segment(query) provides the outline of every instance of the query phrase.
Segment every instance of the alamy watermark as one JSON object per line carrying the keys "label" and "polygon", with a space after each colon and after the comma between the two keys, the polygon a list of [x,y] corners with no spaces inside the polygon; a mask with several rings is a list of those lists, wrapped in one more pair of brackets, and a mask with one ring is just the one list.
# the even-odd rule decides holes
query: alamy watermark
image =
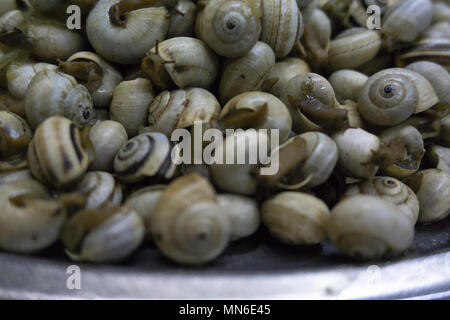
{"label": "alamy watermark", "polygon": [[81,270],[79,266],[75,265],[69,265],[71,266],[67,267],[66,272],[69,275],[66,281],[66,288],[70,290],[81,290]]}

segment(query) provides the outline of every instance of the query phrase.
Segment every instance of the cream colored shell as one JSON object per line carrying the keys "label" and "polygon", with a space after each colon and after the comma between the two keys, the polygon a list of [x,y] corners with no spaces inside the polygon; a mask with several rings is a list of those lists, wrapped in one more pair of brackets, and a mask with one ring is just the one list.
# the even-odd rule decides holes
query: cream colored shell
{"label": "cream colored shell", "polygon": [[420,61],[406,66],[407,69],[414,71],[420,74],[426,78],[430,83],[435,91],[438,97],[440,102],[445,103],[450,103],[450,76],[447,70],[440,65],[436,63],[425,61]]}
{"label": "cream colored shell", "polygon": [[16,156],[22,153],[26,152],[28,145],[32,138],[33,134],[31,129],[25,120],[21,117],[11,112],[7,111],[0,111],[0,159],[4,159],[9,157]]}
{"label": "cream colored shell", "polygon": [[267,92],[272,94],[279,98],[281,97],[282,90],[288,84],[289,80],[300,74],[310,72],[310,68],[306,61],[298,58],[289,57],[275,63],[272,68],[270,73],[267,77],[267,82],[271,83],[275,82],[275,84],[269,88],[262,88]]}
{"label": "cream colored shell", "polygon": [[438,145],[433,145],[429,151],[429,158],[433,165],[434,166],[438,169],[442,170],[450,174],[450,148],[443,147]]}
{"label": "cream colored shell", "polygon": [[321,200],[309,194],[298,192],[282,192],[264,202],[261,208],[263,222],[273,236],[286,243],[296,245],[308,245],[317,244],[325,240],[327,234],[326,229],[330,215],[330,211],[325,203]]}
{"label": "cream colored shell", "polygon": [[359,96],[364,86],[369,78],[364,74],[354,70],[343,69],[335,72],[330,75],[329,81],[333,88],[335,92],[338,99],[344,100],[348,99],[356,102],[359,100]]}
{"label": "cream colored shell", "polygon": [[193,36],[194,34],[195,22],[197,14],[197,8],[196,4],[192,1],[188,0],[181,0],[177,2],[175,8],[171,11],[170,16],[170,21],[169,28],[167,34],[167,38],[177,37],[184,36]]}

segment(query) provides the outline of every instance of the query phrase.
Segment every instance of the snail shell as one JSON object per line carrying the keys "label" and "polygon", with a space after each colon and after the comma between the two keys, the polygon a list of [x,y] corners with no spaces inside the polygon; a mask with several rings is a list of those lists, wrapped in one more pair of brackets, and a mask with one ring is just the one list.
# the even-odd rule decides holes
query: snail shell
{"label": "snail shell", "polygon": [[364,86],[369,78],[364,74],[354,70],[339,70],[330,75],[329,81],[335,91],[336,95],[339,100],[347,100],[358,101],[361,92]]}
{"label": "snail shell", "polygon": [[139,63],[149,49],[154,46],[157,42],[165,39],[169,26],[169,13],[165,7],[156,7],[144,8],[127,12],[124,15],[124,26],[119,25],[121,22],[116,22],[110,17],[109,10],[121,1],[119,0],[100,0],[90,13],[86,22],[87,35],[91,44],[100,55],[105,58],[116,63],[127,64]]}
{"label": "snail shell", "polygon": [[[0,204],[2,208],[0,212],[0,248],[13,252],[28,253],[32,253],[47,248],[57,240],[61,226],[64,223],[67,212],[64,203],[60,201],[51,199],[49,192],[43,185],[31,179],[24,179],[10,182],[0,185]],[[81,204],[83,199],[78,196],[72,201],[71,205]]]}
{"label": "snail shell", "polygon": [[438,145],[433,145],[430,150],[428,158],[429,156],[430,161],[436,168],[444,171],[450,174],[450,148],[443,147]]}
{"label": "snail shell", "polygon": [[433,23],[444,21],[450,22],[450,6],[448,3],[442,2],[433,2],[434,6]]}
{"label": "snail shell", "polygon": [[[443,67],[448,71],[450,71],[450,58],[449,60],[450,52],[450,34],[445,37],[443,36],[439,38],[426,38],[417,42],[413,48],[398,56],[396,61],[397,65],[401,67],[413,62],[420,61],[428,61],[433,62],[439,64]],[[446,25],[447,31],[449,27],[449,24]]]}
{"label": "snail shell", "polygon": [[45,70],[35,74],[29,85],[25,99],[25,109],[27,118],[31,127],[35,129],[46,119],[52,116],[63,116],[73,121],[77,126],[81,127],[89,122],[93,115],[93,103],[92,98],[87,89],[83,85],[77,84],[76,80],[71,76],[55,70]]}
{"label": "snail shell", "polygon": [[155,185],[147,187],[138,190],[129,195],[124,204],[124,206],[129,208],[133,210],[138,213],[144,223],[146,230],[147,235],[151,234],[150,233],[150,220],[155,211],[156,205],[160,197],[164,191],[167,185]]}
{"label": "snail shell", "polygon": [[[95,86],[89,80],[81,83],[84,83],[89,90],[91,87],[95,87],[88,91],[90,91],[95,107],[109,107],[114,90],[122,80],[122,75],[107,62],[98,55],[94,53],[85,51],[74,54],[65,63],[60,64],[60,69],[62,65],[62,72],[71,74],[70,70],[68,70],[63,66],[69,66],[73,63],[82,62],[91,64],[93,70],[95,67],[99,72],[98,77],[101,79],[96,78],[93,82],[96,82]],[[76,72],[73,76],[77,78]],[[89,75],[83,74],[85,77]]]}
{"label": "snail shell", "polygon": [[99,263],[114,262],[120,261],[128,257],[131,253],[137,249],[144,239],[145,228],[138,214],[132,210],[125,207],[112,206],[105,208],[80,211],[66,222],[61,232],[61,239],[67,253],[70,258],[76,261],[87,261]]}
{"label": "snail shell", "polygon": [[450,103],[450,76],[447,70],[438,64],[436,63],[425,61],[419,61],[406,66],[407,69],[414,71],[420,74],[426,78],[430,83],[435,91],[441,103]]}
{"label": "snail shell", "polygon": [[281,61],[275,63],[271,70],[270,74],[266,78],[267,82],[271,83],[276,82],[270,89],[267,89],[267,92],[272,94],[280,99],[283,88],[287,86],[289,80],[300,74],[310,72],[310,69],[308,65],[304,60],[297,58],[293,58],[289,57],[291,58],[286,58]]}
{"label": "snail shell", "polygon": [[315,0],[296,0],[297,4],[299,9],[302,9],[307,7]]}
{"label": "snail shell", "polygon": [[402,124],[388,129],[380,133],[379,137],[382,143],[388,145],[395,140],[399,141],[405,149],[405,155],[401,161],[397,161],[387,166],[381,166],[381,171],[386,175],[402,179],[416,172],[419,168],[425,152],[423,139],[421,134],[417,129],[410,125],[406,124]]}
{"label": "snail shell", "polygon": [[352,100],[345,100],[344,99],[343,104],[339,104],[340,108],[347,110],[348,123],[349,127],[356,128],[364,128],[366,125],[364,121],[360,115],[358,108],[358,103]]}
{"label": "snail shell", "polygon": [[154,91],[150,80],[141,78],[135,80],[123,81],[114,90],[110,108],[110,119],[118,122],[123,125],[129,137],[133,137],[138,133],[139,127],[145,125],[147,121],[149,106],[154,97]]}
{"label": "snail shell", "polygon": [[89,138],[93,146],[95,155],[94,160],[90,166],[90,170],[105,171],[110,171],[112,170],[114,158],[121,147],[124,144],[128,141],[128,137],[125,128],[119,123],[115,121],[107,120],[106,121],[102,121],[92,127],[89,131]]}
{"label": "snail shell", "polygon": [[366,181],[350,185],[345,192],[344,196],[345,198],[361,194],[368,195],[378,196],[395,204],[407,215],[413,225],[416,224],[419,214],[419,200],[415,194],[407,185],[392,177],[373,177]]}
{"label": "snail shell", "polygon": [[230,194],[217,194],[217,199],[223,210],[230,216],[231,226],[231,241],[235,241],[252,235],[257,231],[261,223],[260,213],[256,201],[250,198],[242,196]]}
{"label": "snail shell", "polygon": [[308,245],[317,244],[325,240],[327,234],[326,231],[327,224],[330,217],[330,211],[325,203],[321,200],[308,194],[299,192],[282,192],[264,202],[261,208],[263,222],[273,236],[286,243],[296,245]]}
{"label": "snail shell", "polygon": [[219,203],[213,188],[206,179],[196,174],[191,174],[177,179],[168,186],[161,196],[150,219],[151,232],[155,242],[164,255],[177,262],[182,264],[197,265],[206,263],[214,259],[224,251],[230,239],[231,228],[229,216]]}
{"label": "snail shell", "polygon": [[175,129],[182,128],[187,128],[193,126],[195,122],[210,123],[218,118],[220,110],[220,105],[215,96],[207,90],[199,88],[190,88],[186,90],[164,91],[154,99],[150,105],[149,112],[149,122],[150,130],[164,133],[169,136]]}
{"label": "snail shell", "polygon": [[410,247],[414,234],[414,228],[409,218],[400,208],[391,202],[376,196],[362,195],[356,195],[340,202],[332,209],[327,229],[328,235],[334,244],[344,253],[354,258],[369,260],[373,260],[388,256],[393,256],[398,255]]}
{"label": "snail shell", "polygon": [[1,4],[0,5],[0,16],[9,11],[18,9],[17,3],[16,1],[18,0],[3,0]]}
{"label": "snail shell", "polygon": [[152,132],[139,135],[131,139],[121,147],[114,160],[114,170],[120,180],[127,183],[135,183],[143,180],[146,178],[162,178],[169,179],[173,177],[175,173],[176,166],[172,161],[171,154],[173,143],[169,140],[167,136],[162,133],[156,132]]}
{"label": "snail shell", "polygon": [[266,0],[262,0],[262,18],[261,16],[262,29],[260,37],[260,41],[267,43],[273,50],[277,59],[287,56],[292,50],[297,41],[301,38],[302,28],[302,17],[297,5],[296,0],[282,0],[278,1]]}
{"label": "snail shell", "polygon": [[382,19],[382,26],[381,33],[391,41],[397,41],[410,42],[416,39],[422,31],[423,32],[431,24],[433,16],[433,3],[428,0],[410,0],[408,1],[402,1],[388,7],[387,10]]}
{"label": "snail shell", "polygon": [[417,195],[420,205],[420,212],[418,221],[426,223],[439,221],[445,219],[450,213],[450,174],[444,171],[437,169],[430,169],[421,171],[410,177],[405,181]]}
{"label": "snail shell", "polygon": [[380,150],[381,142],[378,137],[360,128],[349,128],[342,132],[335,133],[332,137],[338,147],[339,155],[338,165],[345,173],[352,177],[368,179],[376,174],[379,168],[373,161],[374,155]]}
{"label": "snail shell", "polygon": [[12,95],[7,91],[0,89],[0,110],[3,111],[8,111],[16,114],[22,117],[25,117],[25,101],[16,97]]}
{"label": "snail shell", "polygon": [[95,172],[88,172],[74,189],[86,198],[86,204],[85,209],[96,209],[102,207],[120,205],[122,201],[122,188],[116,181],[112,175],[106,172],[97,171]]}
{"label": "snail shell", "polygon": [[431,84],[423,76],[416,72],[407,69],[397,68],[391,68],[379,72],[369,78],[360,95],[359,102],[359,111],[366,120],[373,124],[383,126],[392,126],[400,123],[409,118],[412,114],[422,112],[434,106],[439,100]]}
{"label": "snail shell", "polygon": [[6,74],[8,90],[11,94],[21,99],[25,98],[28,87],[34,75],[39,72],[45,70],[56,70],[57,66],[52,64],[42,63],[26,62],[19,61],[11,63],[7,68]]}
{"label": "snail shell", "polygon": [[441,132],[439,137],[440,143],[447,147],[450,147],[450,115],[447,116],[439,121],[440,125],[440,130]]}
{"label": "snail shell", "polygon": [[281,142],[286,141],[290,134],[292,126],[292,120],[289,112],[286,106],[277,98],[271,94],[260,92],[245,92],[233,98],[225,105],[220,114],[220,124],[225,128],[239,128],[246,129],[250,128],[259,129],[274,129],[279,131],[279,138]]}
{"label": "snail shell", "polygon": [[206,42],[218,55],[229,58],[237,58],[245,55],[255,45],[259,38],[261,33],[261,24],[260,20],[261,14],[261,9],[259,1],[255,0],[212,0],[207,2],[206,6],[198,13],[196,24],[196,34],[198,38]]}
{"label": "snail shell", "polygon": [[16,181],[21,180],[33,180],[33,179],[29,170],[27,169],[23,169],[21,170],[17,170],[9,172],[6,172],[0,173],[0,185],[6,184],[7,183]]}
{"label": "snail shell", "polygon": [[381,47],[382,42],[378,32],[372,30],[368,30],[364,28],[350,28],[338,35],[335,39],[331,41],[328,53],[328,63],[327,68],[331,70],[350,69],[357,67],[373,59],[378,53]]}
{"label": "snail shell", "polygon": [[165,89],[171,88],[175,86],[182,89],[186,87],[192,87],[209,88],[215,81],[218,74],[218,63],[216,55],[200,40],[188,37],[176,37],[159,43],[148,52],[142,63],[142,68],[150,77],[155,84]]}
{"label": "snail shell", "polygon": [[5,111],[0,111],[0,158],[6,158],[17,155],[21,153],[26,152],[27,147],[31,140],[33,135],[31,130],[29,126],[25,120],[21,117],[11,112]]}
{"label": "snail shell", "polygon": [[79,179],[86,171],[89,165],[89,160],[88,155],[81,144],[80,133],[74,123],[67,119],[59,116],[55,116],[47,119],[38,127],[29,146],[28,153],[28,162],[30,171],[37,180],[47,185],[58,189],[67,185]]}
{"label": "snail shell", "polygon": [[174,9],[171,11],[169,28],[167,34],[167,38],[179,37],[186,36],[193,36],[194,34],[195,22],[197,14],[197,8],[196,4],[192,1],[186,0],[179,0]]}
{"label": "snail shell", "polygon": [[220,82],[219,91],[220,101],[224,104],[237,95],[249,91],[257,91],[261,89],[265,80],[269,74],[272,68],[275,64],[275,56],[271,47],[263,42],[257,42],[253,48],[245,55],[237,59],[228,61],[223,72]]}
{"label": "snail shell", "polygon": [[[249,154],[262,146],[267,146],[266,150],[270,151],[270,138],[265,131],[250,129],[245,131],[238,130],[227,136],[221,144],[217,146],[216,153],[217,158],[221,160],[222,164],[215,163],[210,166],[211,170],[211,177],[214,184],[224,191],[246,195],[255,194],[258,181],[252,171],[258,167],[258,164],[251,164],[248,160],[243,164],[239,164],[238,155],[240,159],[245,156],[245,159],[250,159]],[[235,150],[230,152],[234,152],[233,164],[227,163],[227,150]],[[262,158],[258,159],[260,163],[266,163],[269,157],[264,155]]]}

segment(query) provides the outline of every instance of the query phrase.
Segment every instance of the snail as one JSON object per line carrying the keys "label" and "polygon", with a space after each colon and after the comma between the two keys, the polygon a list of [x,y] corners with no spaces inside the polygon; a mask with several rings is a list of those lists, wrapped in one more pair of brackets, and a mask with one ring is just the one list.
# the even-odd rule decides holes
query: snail
{"label": "snail", "polygon": [[292,122],[290,114],[286,106],[277,98],[271,94],[255,91],[253,92],[246,92],[236,96],[230,100],[223,108],[220,114],[219,122],[221,126],[227,129],[233,129],[238,128],[247,129],[251,128],[258,129],[274,129],[279,131],[279,136],[280,142],[286,141],[291,132]]}
{"label": "snail", "polygon": [[86,30],[89,41],[97,53],[108,60],[118,63],[125,64],[131,64],[140,62],[148,50],[154,46],[157,42],[165,39],[169,28],[169,11],[164,7],[145,7],[147,3],[156,2],[154,1],[132,1],[134,2],[119,0],[100,0],[92,10],[89,15],[86,22]]}
{"label": "snail", "polygon": [[134,192],[129,195],[123,205],[123,206],[131,209],[138,213],[142,220],[145,226],[147,237],[147,239],[150,235],[150,220],[152,215],[154,214],[156,205],[161,195],[164,191],[167,185],[155,185],[151,186],[145,187]]}
{"label": "snail", "polygon": [[381,23],[382,27],[381,32],[385,39],[387,48],[393,48],[397,42],[409,42],[413,41],[431,24],[433,16],[433,3],[429,0],[411,0],[407,1],[398,1],[393,5],[388,7],[382,19]]}
{"label": "snail", "polygon": [[368,195],[357,195],[343,200],[332,209],[327,228],[327,233],[334,245],[344,253],[354,258],[368,260],[376,260],[382,258],[395,256],[400,254],[409,248],[412,242],[414,234],[414,227],[409,218],[398,206],[389,201],[376,196]]}
{"label": "snail", "polygon": [[22,117],[25,117],[25,103],[23,99],[20,99],[12,95],[7,91],[0,89],[0,110],[3,111],[8,111],[16,114]]}
{"label": "snail", "polygon": [[73,122],[65,118],[57,116],[53,116],[45,120],[36,130],[30,144],[29,144],[27,157],[30,171],[35,179],[51,187],[58,189],[67,186],[81,178],[87,170],[90,162],[89,151],[83,147],[79,131]]}
{"label": "snail", "polygon": [[106,120],[92,126],[89,131],[89,138],[91,141],[95,154],[94,159],[89,168],[91,170],[96,171],[111,171],[113,166],[114,157],[122,146],[128,141],[128,136],[124,127],[118,122],[110,120]]}
{"label": "snail", "polygon": [[325,240],[327,234],[326,229],[328,221],[330,217],[330,211],[325,203],[321,200],[309,194],[298,192],[282,192],[273,197],[266,200],[262,205],[261,209],[263,222],[273,236],[285,243],[296,245],[310,245],[317,244]]}
{"label": "snail", "polygon": [[344,128],[348,126],[348,111],[340,107],[336,99],[334,91],[330,83],[323,77],[314,73],[305,73],[292,78],[282,92],[281,99],[289,109],[293,120],[293,130],[298,133],[310,131],[334,130]]}
{"label": "snail", "polygon": [[56,200],[52,199],[48,190],[37,181],[30,179],[13,181],[0,185],[0,205],[2,209],[0,212],[0,248],[13,252],[26,253],[33,253],[45,249],[51,245],[56,241],[67,214],[74,210],[81,208],[84,204],[83,198],[77,194],[67,194]]}
{"label": "snail", "polygon": [[354,70],[343,69],[332,73],[328,79],[334,90],[338,99],[343,100],[348,99],[354,101],[358,101],[360,93],[362,90],[368,79],[368,77],[364,74]]}
{"label": "snail", "polygon": [[44,63],[37,63],[29,61],[25,62],[21,61],[10,63],[6,70],[6,75],[8,90],[12,95],[21,99],[25,98],[28,87],[34,75],[39,72],[45,70],[56,70],[57,66],[52,64]]}
{"label": "snail", "polygon": [[378,196],[395,204],[407,215],[413,225],[416,224],[419,214],[419,200],[413,191],[407,185],[396,179],[391,177],[374,177],[362,182],[350,184],[344,194],[344,198],[355,196],[360,194]]}
{"label": "snail", "polygon": [[197,37],[207,43],[218,55],[229,58],[237,58],[243,56],[249,52],[259,39],[261,32],[261,4],[259,0],[212,0],[207,2],[203,9],[199,11],[195,27]]}
{"label": "snail", "polygon": [[331,22],[329,18],[325,13],[325,12],[318,8],[310,6],[303,12],[304,24],[304,30],[301,42],[302,46],[298,48],[302,57],[306,59],[315,67],[319,68],[326,65],[328,58],[328,53],[331,40],[332,30]]}
{"label": "snail", "polygon": [[150,226],[154,241],[164,255],[181,264],[196,265],[204,264],[218,257],[225,249],[230,239],[231,229],[230,217],[218,201],[214,190],[207,180],[197,174],[193,173],[179,178],[169,184],[158,200],[154,213],[150,217]]}
{"label": "snail", "polygon": [[26,121],[21,117],[9,111],[0,111],[0,172],[8,172],[23,169],[27,167],[26,150],[32,138],[32,132]]}
{"label": "snail", "polygon": [[75,79],[71,76],[55,70],[45,70],[37,73],[32,79],[28,87],[25,98],[25,110],[27,119],[31,127],[35,129],[46,119],[52,116],[63,116],[73,121],[79,127],[81,127],[89,122],[93,115],[93,105],[92,98],[88,91],[84,86],[77,83]]}
{"label": "snail", "polygon": [[344,109],[347,111],[348,125],[349,127],[354,128],[362,128],[366,127],[366,123],[365,122],[361,116],[359,111],[358,110],[358,103],[352,100],[343,100],[342,104],[339,104],[340,108]]}
{"label": "snail", "polygon": [[430,148],[429,152],[428,157],[433,166],[438,169],[442,170],[450,174],[450,148],[443,147],[438,145],[434,145]]}
{"label": "snail", "polygon": [[145,179],[151,178],[156,179],[161,178],[170,179],[176,174],[176,166],[172,161],[171,155],[173,144],[164,133],[155,132],[147,133],[141,134],[129,140],[122,146],[116,155],[113,164],[114,170],[118,178],[125,183],[136,183]]}
{"label": "snail", "polygon": [[348,69],[357,67],[373,59],[378,53],[381,47],[382,42],[378,32],[372,30],[368,30],[364,28],[351,28],[344,31],[331,41],[328,53],[328,61],[327,68],[331,70]]}
{"label": "snail", "polygon": [[430,83],[435,91],[441,103],[446,103],[450,104],[450,76],[447,70],[438,64],[436,63],[425,61],[420,61],[408,65],[406,68],[410,70],[414,71],[420,74],[426,78]]}
{"label": "snail", "polygon": [[430,108],[439,102],[439,100],[431,84],[423,76],[416,72],[407,69],[399,68],[390,68],[379,72],[371,76],[366,83],[360,94],[359,102],[359,110],[362,116],[370,123],[381,126],[392,126],[401,123],[407,119],[413,114],[422,112]]}
{"label": "snail", "polygon": [[138,132],[140,126],[144,126],[147,122],[149,106],[154,97],[154,93],[151,81],[147,79],[140,78],[133,80],[121,82],[115,89],[113,93],[110,109],[110,119],[118,122],[123,125],[129,137],[135,136]]}
{"label": "snail", "polygon": [[2,185],[7,183],[14,182],[20,180],[33,180],[33,179],[29,170],[27,169],[22,169],[18,170],[10,171],[0,173],[0,185]]}
{"label": "snail", "polygon": [[265,91],[272,94],[280,99],[283,88],[288,84],[289,80],[300,74],[310,72],[309,66],[304,60],[297,58],[289,57],[275,63],[266,79],[267,83],[273,84],[272,88],[261,88]]}
{"label": "snail", "polygon": [[230,216],[231,226],[231,230],[230,241],[236,241],[252,235],[257,231],[261,223],[261,218],[256,201],[250,198],[238,195],[230,194],[219,194],[217,197],[218,202],[224,211]]}
{"label": "snail", "polygon": [[448,3],[442,2],[435,2],[433,3],[434,7],[433,22],[434,23],[442,21],[450,21],[450,7]]}
{"label": "snail", "polygon": [[109,107],[114,90],[122,80],[121,74],[102,58],[94,53],[83,51],[75,54],[68,58],[67,62],[60,62],[59,67],[61,71],[74,77],[88,89],[93,99],[94,105],[97,107]]}
{"label": "snail", "polygon": [[415,192],[419,200],[420,206],[420,211],[418,221],[424,223],[429,223],[439,221],[445,219],[450,213],[450,174],[440,169],[429,169],[420,171],[405,180],[406,184]]}
{"label": "snail", "polygon": [[258,41],[255,45],[248,53],[241,57],[227,62],[220,81],[219,90],[219,95],[221,103],[224,104],[237,95],[249,91],[258,91],[265,85],[269,85],[264,83],[272,68],[275,64],[275,56],[271,47],[263,42]]}
{"label": "snail", "polygon": [[260,41],[267,43],[273,50],[277,59],[286,57],[292,50],[295,44],[299,42],[303,32],[303,27],[302,16],[297,5],[296,0],[282,0],[278,1],[266,0],[261,0],[261,8],[262,12],[261,21],[262,29],[260,37]]}
{"label": "snail", "polygon": [[381,166],[380,171],[387,175],[401,179],[413,174],[418,170],[425,152],[423,139],[421,134],[417,129],[410,125],[406,124],[402,124],[385,130],[380,133],[379,137],[382,143],[386,145],[397,143],[404,153],[402,157],[393,163],[392,163],[387,166]]}
{"label": "snail", "polygon": [[206,45],[203,41],[194,38],[186,37],[175,37],[156,44],[147,54],[142,63],[142,68],[150,77],[157,86],[167,89],[177,87],[182,89],[186,87],[193,87],[208,88],[215,82],[218,72],[218,63],[217,58],[214,53]]}
{"label": "snail", "polygon": [[167,34],[167,38],[180,37],[189,37],[194,35],[195,22],[197,14],[197,8],[196,4],[192,1],[188,0],[181,0],[177,2],[175,8],[171,11],[169,28]]}
{"label": "snail", "polygon": [[194,125],[195,122],[210,123],[219,117],[220,105],[215,96],[207,90],[199,88],[190,88],[185,90],[165,91],[156,97],[150,104],[148,121],[150,130],[164,133],[169,137],[175,129],[182,128],[188,128]]}
{"label": "snail", "polygon": [[423,41],[427,41],[435,39],[443,39],[448,38],[450,37],[450,33],[449,29],[450,25],[450,21],[441,21],[433,24],[421,34],[419,43]]}
{"label": "snail", "polygon": [[[227,135],[225,139],[217,147],[215,156],[221,163],[214,162],[210,167],[211,171],[211,178],[214,184],[223,191],[245,195],[250,195],[255,194],[258,183],[257,177],[253,173],[261,163],[268,163],[270,153],[270,137],[266,132],[259,130],[249,129],[244,131],[240,130],[236,130],[233,134]],[[250,162],[250,152],[253,158],[258,153],[260,157]],[[265,155],[264,148],[269,154]]]}
{"label": "snail", "polygon": [[62,229],[60,237],[68,256],[75,261],[86,261],[98,263],[113,262],[118,262],[126,258],[139,247],[144,238],[145,229],[141,219],[138,214],[134,211],[125,207],[112,206],[105,208],[79,211],[66,222]]}
{"label": "snail", "polygon": [[18,9],[18,7],[17,0],[3,0],[1,4],[0,5],[0,16],[9,11]]}
{"label": "snail", "polygon": [[395,57],[390,53],[386,51],[381,50],[376,57],[375,57],[370,61],[363,64],[357,67],[356,70],[368,76],[370,76],[378,72],[391,67],[394,63]]}
{"label": "snail", "polygon": [[86,201],[85,209],[95,209],[107,206],[111,206],[120,205],[122,201],[122,189],[119,183],[114,178],[112,175],[106,172],[98,171],[92,171],[87,173],[86,173],[74,190],[84,196]]}

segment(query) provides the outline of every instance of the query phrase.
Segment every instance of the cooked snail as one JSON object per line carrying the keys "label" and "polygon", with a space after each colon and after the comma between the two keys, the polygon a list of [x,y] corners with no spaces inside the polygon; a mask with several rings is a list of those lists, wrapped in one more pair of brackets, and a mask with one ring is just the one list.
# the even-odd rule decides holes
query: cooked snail
{"label": "cooked snail", "polygon": [[170,21],[169,28],[167,34],[167,38],[193,36],[194,34],[195,22],[197,14],[197,8],[196,4],[192,1],[188,0],[180,0],[171,12],[170,17]]}
{"label": "cooked snail", "polygon": [[12,95],[7,91],[0,89],[0,110],[3,111],[8,111],[16,114],[22,117],[25,117],[25,101],[16,97]]}
{"label": "cooked snail", "polygon": [[348,198],[340,202],[332,209],[327,229],[328,235],[334,244],[344,253],[354,258],[368,260],[372,260],[399,255],[410,247],[414,234],[414,227],[409,218],[398,206],[389,201],[376,196],[362,195],[357,195]]}
{"label": "cooked snail", "polygon": [[273,66],[269,75],[267,76],[266,81],[267,83],[272,84],[271,88],[261,88],[265,91],[274,95],[278,98],[280,98],[283,89],[291,79],[300,74],[310,72],[310,69],[308,65],[304,60],[297,58],[288,57],[278,62]]}
{"label": "cooked snail", "polygon": [[231,226],[231,230],[230,241],[235,241],[252,235],[257,231],[261,223],[261,218],[256,201],[250,198],[242,196],[230,194],[217,194],[217,199],[223,210],[227,214],[230,216]]}
{"label": "cooked snail", "polygon": [[157,132],[151,132],[138,135],[130,140],[122,146],[116,155],[113,164],[115,173],[120,180],[127,183],[136,183],[145,179],[151,178],[155,179],[162,178],[169,179],[173,177],[176,172],[176,166],[172,161],[171,155],[173,144],[165,134]]}
{"label": "cooked snail", "polygon": [[133,251],[137,249],[144,239],[145,228],[139,215],[134,211],[125,207],[112,206],[105,208],[80,211],[70,218],[64,225],[61,232],[61,240],[69,257],[76,261],[86,261],[99,263],[112,262],[118,262],[128,257]]}
{"label": "cooked snail", "polygon": [[122,189],[119,183],[114,178],[112,175],[106,172],[96,171],[86,173],[80,182],[75,188],[74,190],[84,196],[86,201],[85,209],[95,209],[107,206],[111,206],[120,205],[122,201]]}
{"label": "cooked snail", "polygon": [[77,83],[75,79],[71,76],[56,70],[45,70],[37,73],[30,82],[25,98],[25,108],[27,119],[31,127],[35,129],[46,119],[52,116],[63,116],[73,121],[79,127],[81,127],[89,122],[93,115],[93,103],[92,98],[88,91],[84,86]]}
{"label": "cooked snail", "polygon": [[330,211],[325,203],[321,200],[309,194],[298,192],[282,192],[264,202],[261,208],[263,222],[273,236],[286,243],[296,245],[308,245],[317,244],[323,241],[327,237],[326,229],[330,215]]}
{"label": "cooked snail", "polygon": [[0,159],[4,160],[3,159],[15,156],[25,152],[33,136],[32,132],[29,126],[25,120],[21,117],[11,112],[7,111],[0,111]]}
{"label": "cooked snail", "polygon": [[330,74],[329,81],[333,88],[335,92],[338,99],[343,100],[348,99],[354,101],[358,101],[360,94],[368,79],[368,77],[364,74],[354,70],[340,70]]}
{"label": "cooked snail", "polygon": [[349,185],[344,195],[345,198],[355,196],[360,194],[378,196],[395,204],[408,216],[412,224],[415,225],[419,215],[419,200],[415,194],[407,185],[396,179],[391,177],[373,177],[366,181]]}
{"label": "cooked snail", "polygon": [[444,171],[450,174],[450,148],[443,147],[438,145],[433,145],[435,146],[432,146],[429,152],[429,156],[430,161],[433,165],[436,168]]}
{"label": "cooked snail", "polygon": [[178,178],[167,187],[159,199],[154,212],[150,218],[150,226],[154,241],[163,254],[175,261],[182,264],[197,265],[207,263],[222,253],[228,244],[231,232],[230,217],[218,201],[214,190],[207,180],[196,174],[191,174],[186,176]]}

